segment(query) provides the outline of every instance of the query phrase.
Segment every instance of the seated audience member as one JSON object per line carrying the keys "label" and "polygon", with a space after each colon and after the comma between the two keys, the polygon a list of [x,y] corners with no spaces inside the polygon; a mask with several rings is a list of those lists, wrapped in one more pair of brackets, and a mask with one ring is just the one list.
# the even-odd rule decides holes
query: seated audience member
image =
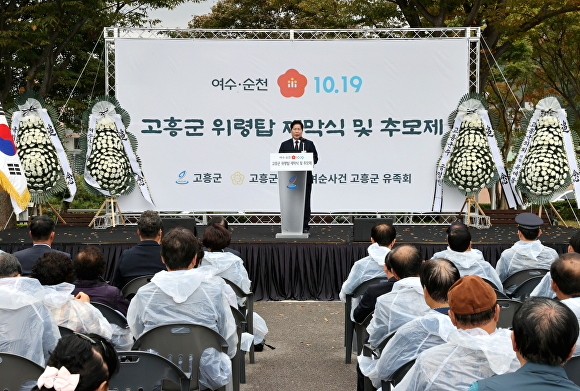
{"label": "seated audience member", "polygon": [[55,225],[54,221],[45,215],[33,217],[30,223],[29,232],[33,242],[33,247],[28,248],[14,253],[22,267],[22,276],[29,276],[33,265],[36,260],[41,257],[44,253],[54,251],[68,256],[70,262],[70,254],[55,250],[51,248],[55,235],[54,229]]}
{"label": "seated audience member", "polygon": [[448,315],[449,308],[448,299],[448,290],[460,277],[460,273],[452,262],[441,258],[425,261],[420,270],[420,279],[424,292],[425,301],[431,309],[426,315],[415,319],[400,327],[385,347],[377,364],[377,372],[380,379],[386,380],[400,367],[410,361],[415,360],[420,353],[432,347],[446,343],[448,334],[455,328]]}
{"label": "seated audience member", "polygon": [[[216,223],[207,227],[203,235],[202,243],[207,250],[204,254],[199,267],[212,267],[216,275],[228,280],[236,285],[246,293],[251,292],[251,282],[249,278],[242,259],[233,253],[225,251],[231,240],[231,234],[226,228]],[[265,321],[255,312],[253,313],[254,323],[254,328],[253,332],[256,344],[262,343],[267,332],[267,327],[257,329],[256,325],[260,324],[265,326]],[[244,306],[247,298],[237,297],[237,305]]]}
{"label": "seated audience member", "polygon": [[119,370],[120,365],[118,356],[110,342],[98,335],[92,334],[87,335],[77,333],[61,338],[48,360],[46,369],[39,379],[37,384],[32,390],[37,391],[107,391],[109,379]]}
{"label": "seated audience member", "polygon": [[119,289],[104,282],[101,278],[106,268],[106,263],[100,249],[95,246],[87,246],[79,251],[76,256],[73,265],[77,279],[74,283],[75,287],[73,291],[73,295],[83,292],[89,296],[91,301],[104,304],[126,315],[129,302],[122,294]]}
{"label": "seated audience member", "polygon": [[154,274],[165,269],[165,265],[162,263],[160,253],[160,243],[162,235],[163,224],[159,214],[155,211],[147,210],[140,215],[137,233],[140,239],[139,245],[124,251],[121,255],[116,268],[112,284],[118,288],[121,289],[129,282],[137,277]]}
{"label": "seated audience member", "polygon": [[422,263],[422,257],[420,252],[416,247],[409,245],[403,245],[395,248],[389,258],[393,273],[397,279],[391,291],[377,298],[373,317],[367,329],[371,346],[376,347],[389,335],[406,323],[418,317],[425,315],[430,309],[425,302],[419,275],[419,271]]}
{"label": "seated audience member", "polygon": [[[518,233],[519,241],[515,243],[512,247],[503,251],[500,258],[497,263],[496,270],[502,282],[506,280],[511,275],[522,270],[531,269],[549,269],[552,262],[558,258],[558,254],[554,249],[542,245],[538,238],[542,232],[540,228],[544,221],[538,216],[532,213],[522,213],[517,216],[515,220],[518,225]],[[515,287],[508,290],[506,288],[506,293],[511,293]]]}
{"label": "seated audience member", "polygon": [[462,276],[471,275],[477,275],[484,279],[488,280],[494,284],[499,291],[504,291],[501,282],[496,271],[484,258],[481,251],[471,248],[471,235],[468,229],[459,227],[451,229],[447,236],[448,249],[443,251],[438,252],[433,255],[432,259],[439,258],[447,259],[454,263]]}
{"label": "seated audience member", "polygon": [[500,309],[496,302],[496,294],[492,287],[478,276],[469,275],[459,279],[448,291],[449,308],[449,316],[452,322],[458,328],[448,334],[446,343],[428,349],[419,354],[414,365],[395,389],[408,391],[441,390],[465,390],[475,381],[495,375],[514,371],[519,367],[519,363],[511,347],[510,331],[506,329],[496,329]]}
{"label": "seated audience member", "polygon": [[[236,352],[237,339],[236,324],[225,293],[226,284],[222,278],[215,276],[212,268],[204,267],[198,269],[197,256],[199,249],[198,240],[190,230],[178,227],[165,234],[161,243],[161,257],[167,267],[167,271],[158,272],[147,285],[141,287],[130,303],[127,317],[130,328],[135,338],[139,338],[143,333],[157,326],[174,323],[190,323],[202,325],[212,329],[221,334],[226,340],[229,346],[228,355],[232,358]],[[223,361],[222,355],[213,348],[203,352],[201,360],[208,359],[211,363],[207,366],[214,369]],[[199,380],[207,387],[214,389],[224,385],[207,384],[212,380],[206,376]]]}
{"label": "seated audience member", "polygon": [[[346,302],[346,296],[350,294],[361,284],[366,281],[379,277],[385,277],[384,266],[385,257],[393,247],[396,241],[396,232],[395,227],[389,224],[376,224],[371,231],[371,244],[368,248],[368,256],[357,261],[353,265],[347,278],[343,284],[339,295],[341,302]],[[354,298],[352,302],[352,309],[358,305],[358,298]]]}
{"label": "seated audience member", "polygon": [[[208,222],[207,227],[211,226],[215,224],[222,226],[229,232],[229,225],[226,219],[222,216],[213,216]],[[229,243],[228,246],[224,248],[223,249],[224,252],[228,252],[233,254],[241,258],[241,256],[240,252],[229,247]]]}
{"label": "seated audience member", "polygon": [[20,277],[21,271],[21,265],[13,254],[3,253],[0,256],[0,351],[19,355],[29,359],[43,366],[60,337],[58,327],[47,308],[43,304],[44,289],[37,280],[25,277]]}
{"label": "seated audience member", "polygon": [[89,296],[81,292],[75,296],[71,295],[75,287],[72,283],[75,278],[73,267],[69,259],[61,253],[51,252],[45,254],[34,263],[31,277],[36,279],[45,287],[44,304],[51,311],[52,315],[59,326],[67,328],[77,332],[93,333],[98,334],[110,340],[112,336],[112,330],[111,326],[98,310],[91,305]]}
{"label": "seated audience member", "polygon": [[393,273],[390,264],[389,260],[391,252],[387,253],[383,267],[386,277],[388,280],[368,287],[361,297],[360,301],[353,312],[353,318],[355,322],[361,323],[374,311],[377,298],[391,291],[394,284],[398,280]]}
{"label": "seated audience member", "polygon": [[[551,274],[549,271],[542,279],[538,285],[534,289],[529,296],[536,297],[544,297],[555,298],[556,295],[552,288],[552,281]],[[567,253],[580,253],[580,229],[569,239],[569,245],[567,249]]]}
{"label": "seated audience member", "polygon": [[246,293],[249,293],[251,289],[251,282],[242,260],[240,257],[224,250],[230,244],[231,236],[229,231],[219,224],[213,224],[205,229],[202,240],[203,246],[207,249],[199,266],[210,266],[214,268],[217,275],[232,282],[240,288]]}
{"label": "seated audience member", "polygon": [[[564,304],[570,308],[580,322],[580,253],[572,252],[560,256],[551,266],[551,272],[552,279],[551,286],[557,297]],[[575,356],[580,355],[580,339],[579,339],[573,354]]]}
{"label": "seated audience member", "polygon": [[580,390],[578,386],[568,379],[566,372],[562,367],[571,356],[579,333],[579,326],[575,316],[566,306],[553,299],[545,298],[533,298],[528,301],[524,302],[515,315],[513,321],[512,346],[521,365],[517,371],[480,380],[472,384],[468,391],[501,390],[519,391],[552,390]]}

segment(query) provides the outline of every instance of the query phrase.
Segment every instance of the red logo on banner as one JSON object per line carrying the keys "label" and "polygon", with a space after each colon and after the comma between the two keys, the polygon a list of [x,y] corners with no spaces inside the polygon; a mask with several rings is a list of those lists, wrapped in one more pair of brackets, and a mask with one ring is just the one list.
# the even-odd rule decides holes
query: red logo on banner
{"label": "red logo on banner", "polygon": [[280,76],[277,81],[278,85],[279,85],[281,94],[285,97],[300,97],[304,94],[307,83],[307,78],[294,69],[289,69],[286,73]]}
{"label": "red logo on banner", "polygon": [[293,154],[292,159],[296,159],[296,156],[294,155]]}

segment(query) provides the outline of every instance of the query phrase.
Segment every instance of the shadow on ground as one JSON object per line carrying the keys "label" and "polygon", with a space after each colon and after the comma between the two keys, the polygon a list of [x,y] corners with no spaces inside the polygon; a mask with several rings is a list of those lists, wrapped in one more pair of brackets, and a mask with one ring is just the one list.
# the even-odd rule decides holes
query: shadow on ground
{"label": "shadow on ground", "polygon": [[256,353],[256,364],[246,364],[247,383],[241,385],[241,391],[260,390],[292,391],[303,390],[308,391],[313,390],[344,391],[356,389],[356,359],[354,355],[351,364],[345,364],[345,352],[343,340],[344,330],[344,304],[340,302],[256,302],[254,310],[265,319],[270,331],[265,342],[277,348],[271,351],[267,346],[264,351]]}

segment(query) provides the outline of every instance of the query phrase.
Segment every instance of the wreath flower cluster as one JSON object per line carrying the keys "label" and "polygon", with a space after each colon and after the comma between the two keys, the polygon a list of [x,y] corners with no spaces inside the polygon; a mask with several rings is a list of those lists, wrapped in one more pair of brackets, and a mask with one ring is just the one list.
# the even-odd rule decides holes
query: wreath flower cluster
{"label": "wreath flower cluster", "polygon": [[113,196],[126,193],[134,186],[129,162],[118,133],[114,123],[96,123],[95,130],[91,153],[87,158],[86,168],[89,173],[97,182],[102,189],[106,190]]}
{"label": "wreath flower cluster", "polygon": [[552,115],[545,115],[538,120],[531,144],[523,162],[522,169],[518,181],[518,186],[523,192],[533,196],[551,196],[558,188],[567,187],[570,183],[570,171],[566,156],[562,134],[558,118]]}
{"label": "wreath flower cluster", "polygon": [[482,120],[479,114],[475,113],[470,113],[465,115],[461,123],[456,142],[445,173],[444,180],[449,186],[455,187],[463,194],[467,196],[472,196],[478,193],[482,189],[488,187],[497,180],[497,176],[493,159]]}

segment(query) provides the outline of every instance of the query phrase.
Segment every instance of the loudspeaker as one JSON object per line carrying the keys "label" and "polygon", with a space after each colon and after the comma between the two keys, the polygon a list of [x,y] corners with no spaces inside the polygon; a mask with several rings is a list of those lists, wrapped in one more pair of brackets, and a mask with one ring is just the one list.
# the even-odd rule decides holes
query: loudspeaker
{"label": "loudspeaker", "polygon": [[370,242],[371,230],[374,225],[383,223],[388,224],[393,224],[393,219],[387,218],[353,218],[353,241],[358,242]]}
{"label": "loudspeaker", "polygon": [[197,237],[196,219],[191,217],[185,218],[162,218],[163,228],[163,232],[164,234],[168,232],[173,228],[180,226],[181,227],[191,230]]}

